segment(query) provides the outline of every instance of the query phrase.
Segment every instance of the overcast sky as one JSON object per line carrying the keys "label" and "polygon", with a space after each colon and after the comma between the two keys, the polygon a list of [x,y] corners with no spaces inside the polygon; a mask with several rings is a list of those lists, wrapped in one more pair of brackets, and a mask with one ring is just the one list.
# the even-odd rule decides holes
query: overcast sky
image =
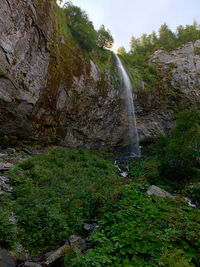
{"label": "overcast sky", "polygon": [[175,31],[176,27],[181,24],[183,25],[192,24],[195,18],[200,24],[200,0],[72,0],[73,4],[77,5],[87,12],[96,29],[102,24],[109,28],[118,46],[124,45],[127,50],[129,50],[129,45],[132,35],[139,38],[144,33],[150,34],[153,29],[157,31],[161,24],[165,22],[169,25],[171,29]]}

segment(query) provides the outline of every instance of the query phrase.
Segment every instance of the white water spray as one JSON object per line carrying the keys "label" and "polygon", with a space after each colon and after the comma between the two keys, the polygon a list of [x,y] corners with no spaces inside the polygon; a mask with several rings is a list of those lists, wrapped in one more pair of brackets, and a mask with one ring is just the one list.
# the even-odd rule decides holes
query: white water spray
{"label": "white water spray", "polygon": [[116,54],[117,67],[118,65],[120,80],[121,88],[124,101],[125,109],[127,114],[128,126],[128,131],[126,136],[124,137],[127,148],[127,152],[128,156],[133,157],[137,157],[141,155],[141,153],[139,145],[139,139],[136,124],[136,120],[135,115],[133,98],[132,91],[132,85],[129,77],[119,57]]}

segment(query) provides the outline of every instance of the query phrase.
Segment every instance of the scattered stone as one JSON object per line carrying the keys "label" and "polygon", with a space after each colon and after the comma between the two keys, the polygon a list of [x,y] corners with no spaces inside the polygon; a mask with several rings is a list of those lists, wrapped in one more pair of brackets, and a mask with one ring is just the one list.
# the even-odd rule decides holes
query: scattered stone
{"label": "scattered stone", "polygon": [[167,191],[163,190],[160,188],[154,185],[153,185],[148,189],[147,194],[150,195],[154,195],[160,197],[166,197],[173,198],[173,196],[169,193]]}
{"label": "scattered stone", "polygon": [[5,153],[9,155],[16,153],[16,150],[13,148],[8,148],[4,150]]}
{"label": "scattered stone", "polygon": [[[27,250],[25,250],[25,248],[21,245],[23,244],[17,243],[15,244],[17,255],[17,259],[23,262],[23,265],[25,261],[28,261],[26,262],[31,261],[31,257]],[[16,219],[15,220],[16,222]]]}
{"label": "scattered stone", "polygon": [[0,251],[0,267],[15,267],[16,265],[15,260],[10,254],[7,250],[3,249],[1,250]]}
{"label": "scattered stone", "polygon": [[98,224],[94,223],[90,224],[91,223],[84,223],[83,227],[84,229],[85,230],[89,232],[93,232],[98,228]]}
{"label": "scattered stone", "polygon": [[69,248],[69,246],[65,245],[61,247],[54,252],[52,252],[48,258],[46,260],[44,264],[48,266],[52,263],[56,261],[56,260],[60,258],[66,253]]}
{"label": "scattered stone", "polygon": [[8,183],[8,178],[7,178],[4,176],[0,176],[0,195],[2,195],[5,191],[8,192],[12,192],[12,188]]}
{"label": "scattered stone", "polygon": [[70,244],[73,248],[76,253],[79,254],[83,252],[87,247],[85,240],[84,240],[80,237],[72,235],[73,236],[70,236],[69,240]]}
{"label": "scattered stone", "polygon": [[10,163],[0,162],[0,171],[7,171],[11,168],[15,166],[14,165]]}
{"label": "scattered stone", "polygon": [[8,156],[8,154],[4,153],[0,153],[0,158]]}
{"label": "scattered stone", "polygon": [[24,266],[29,267],[42,267],[42,265],[38,263],[32,262],[25,262]]}

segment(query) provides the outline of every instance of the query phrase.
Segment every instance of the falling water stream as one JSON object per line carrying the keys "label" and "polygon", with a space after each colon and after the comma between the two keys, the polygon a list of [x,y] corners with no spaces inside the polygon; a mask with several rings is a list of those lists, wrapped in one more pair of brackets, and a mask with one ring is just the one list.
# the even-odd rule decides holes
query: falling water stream
{"label": "falling water stream", "polygon": [[127,133],[124,137],[124,140],[126,144],[126,156],[129,157],[140,157],[141,153],[139,143],[139,139],[136,125],[136,121],[135,114],[133,98],[132,89],[132,85],[129,77],[120,59],[116,54],[116,59],[117,65],[119,72],[120,83],[121,89],[122,99],[124,103],[124,109],[126,113],[128,125],[128,129]]}
{"label": "falling water stream", "polygon": [[119,72],[120,83],[121,89],[122,98],[127,119],[128,126],[128,130],[125,136],[124,137],[124,142],[126,145],[126,147],[123,160],[115,160],[115,164],[119,171],[121,176],[126,178],[129,174],[129,159],[135,157],[140,157],[141,153],[139,143],[139,139],[137,130],[135,114],[133,98],[132,89],[132,85],[129,77],[120,59],[116,54],[116,61]]}

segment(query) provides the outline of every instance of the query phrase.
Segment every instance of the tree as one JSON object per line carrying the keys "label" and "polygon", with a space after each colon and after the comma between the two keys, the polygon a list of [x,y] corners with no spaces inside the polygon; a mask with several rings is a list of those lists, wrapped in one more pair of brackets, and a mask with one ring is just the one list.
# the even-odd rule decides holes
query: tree
{"label": "tree", "polygon": [[121,55],[125,55],[126,54],[126,50],[125,50],[124,46],[122,46],[118,48],[117,53],[117,54]]}
{"label": "tree", "polygon": [[180,179],[186,179],[191,178],[197,175],[197,169],[195,169],[196,162],[196,158],[198,158],[200,153],[200,112],[193,108],[190,108],[179,113],[178,118],[177,116],[176,126],[173,128],[169,137],[162,137],[157,143],[157,153],[160,163],[160,176],[173,180]]}
{"label": "tree", "polygon": [[158,40],[157,36],[155,31],[152,31],[152,34],[150,36],[151,43],[152,45],[156,45]]}
{"label": "tree", "polygon": [[166,49],[169,50],[175,48],[176,44],[176,37],[174,33],[170,30],[166,23],[162,24],[159,30],[159,42],[160,46],[161,46]]}
{"label": "tree", "polygon": [[133,54],[137,53],[139,50],[139,39],[138,39],[133,36],[132,37],[130,43],[130,52]]}
{"label": "tree", "polygon": [[81,10],[78,6],[75,6],[69,1],[65,3],[64,8],[65,13],[67,17],[67,23],[70,29],[73,36],[85,50],[89,51],[95,48],[96,44],[97,34],[91,21],[90,21],[86,12]]}
{"label": "tree", "polygon": [[108,28],[107,30],[106,30],[104,25],[101,25],[101,26],[97,33],[97,45],[101,48],[112,48],[114,41],[114,40]]}

